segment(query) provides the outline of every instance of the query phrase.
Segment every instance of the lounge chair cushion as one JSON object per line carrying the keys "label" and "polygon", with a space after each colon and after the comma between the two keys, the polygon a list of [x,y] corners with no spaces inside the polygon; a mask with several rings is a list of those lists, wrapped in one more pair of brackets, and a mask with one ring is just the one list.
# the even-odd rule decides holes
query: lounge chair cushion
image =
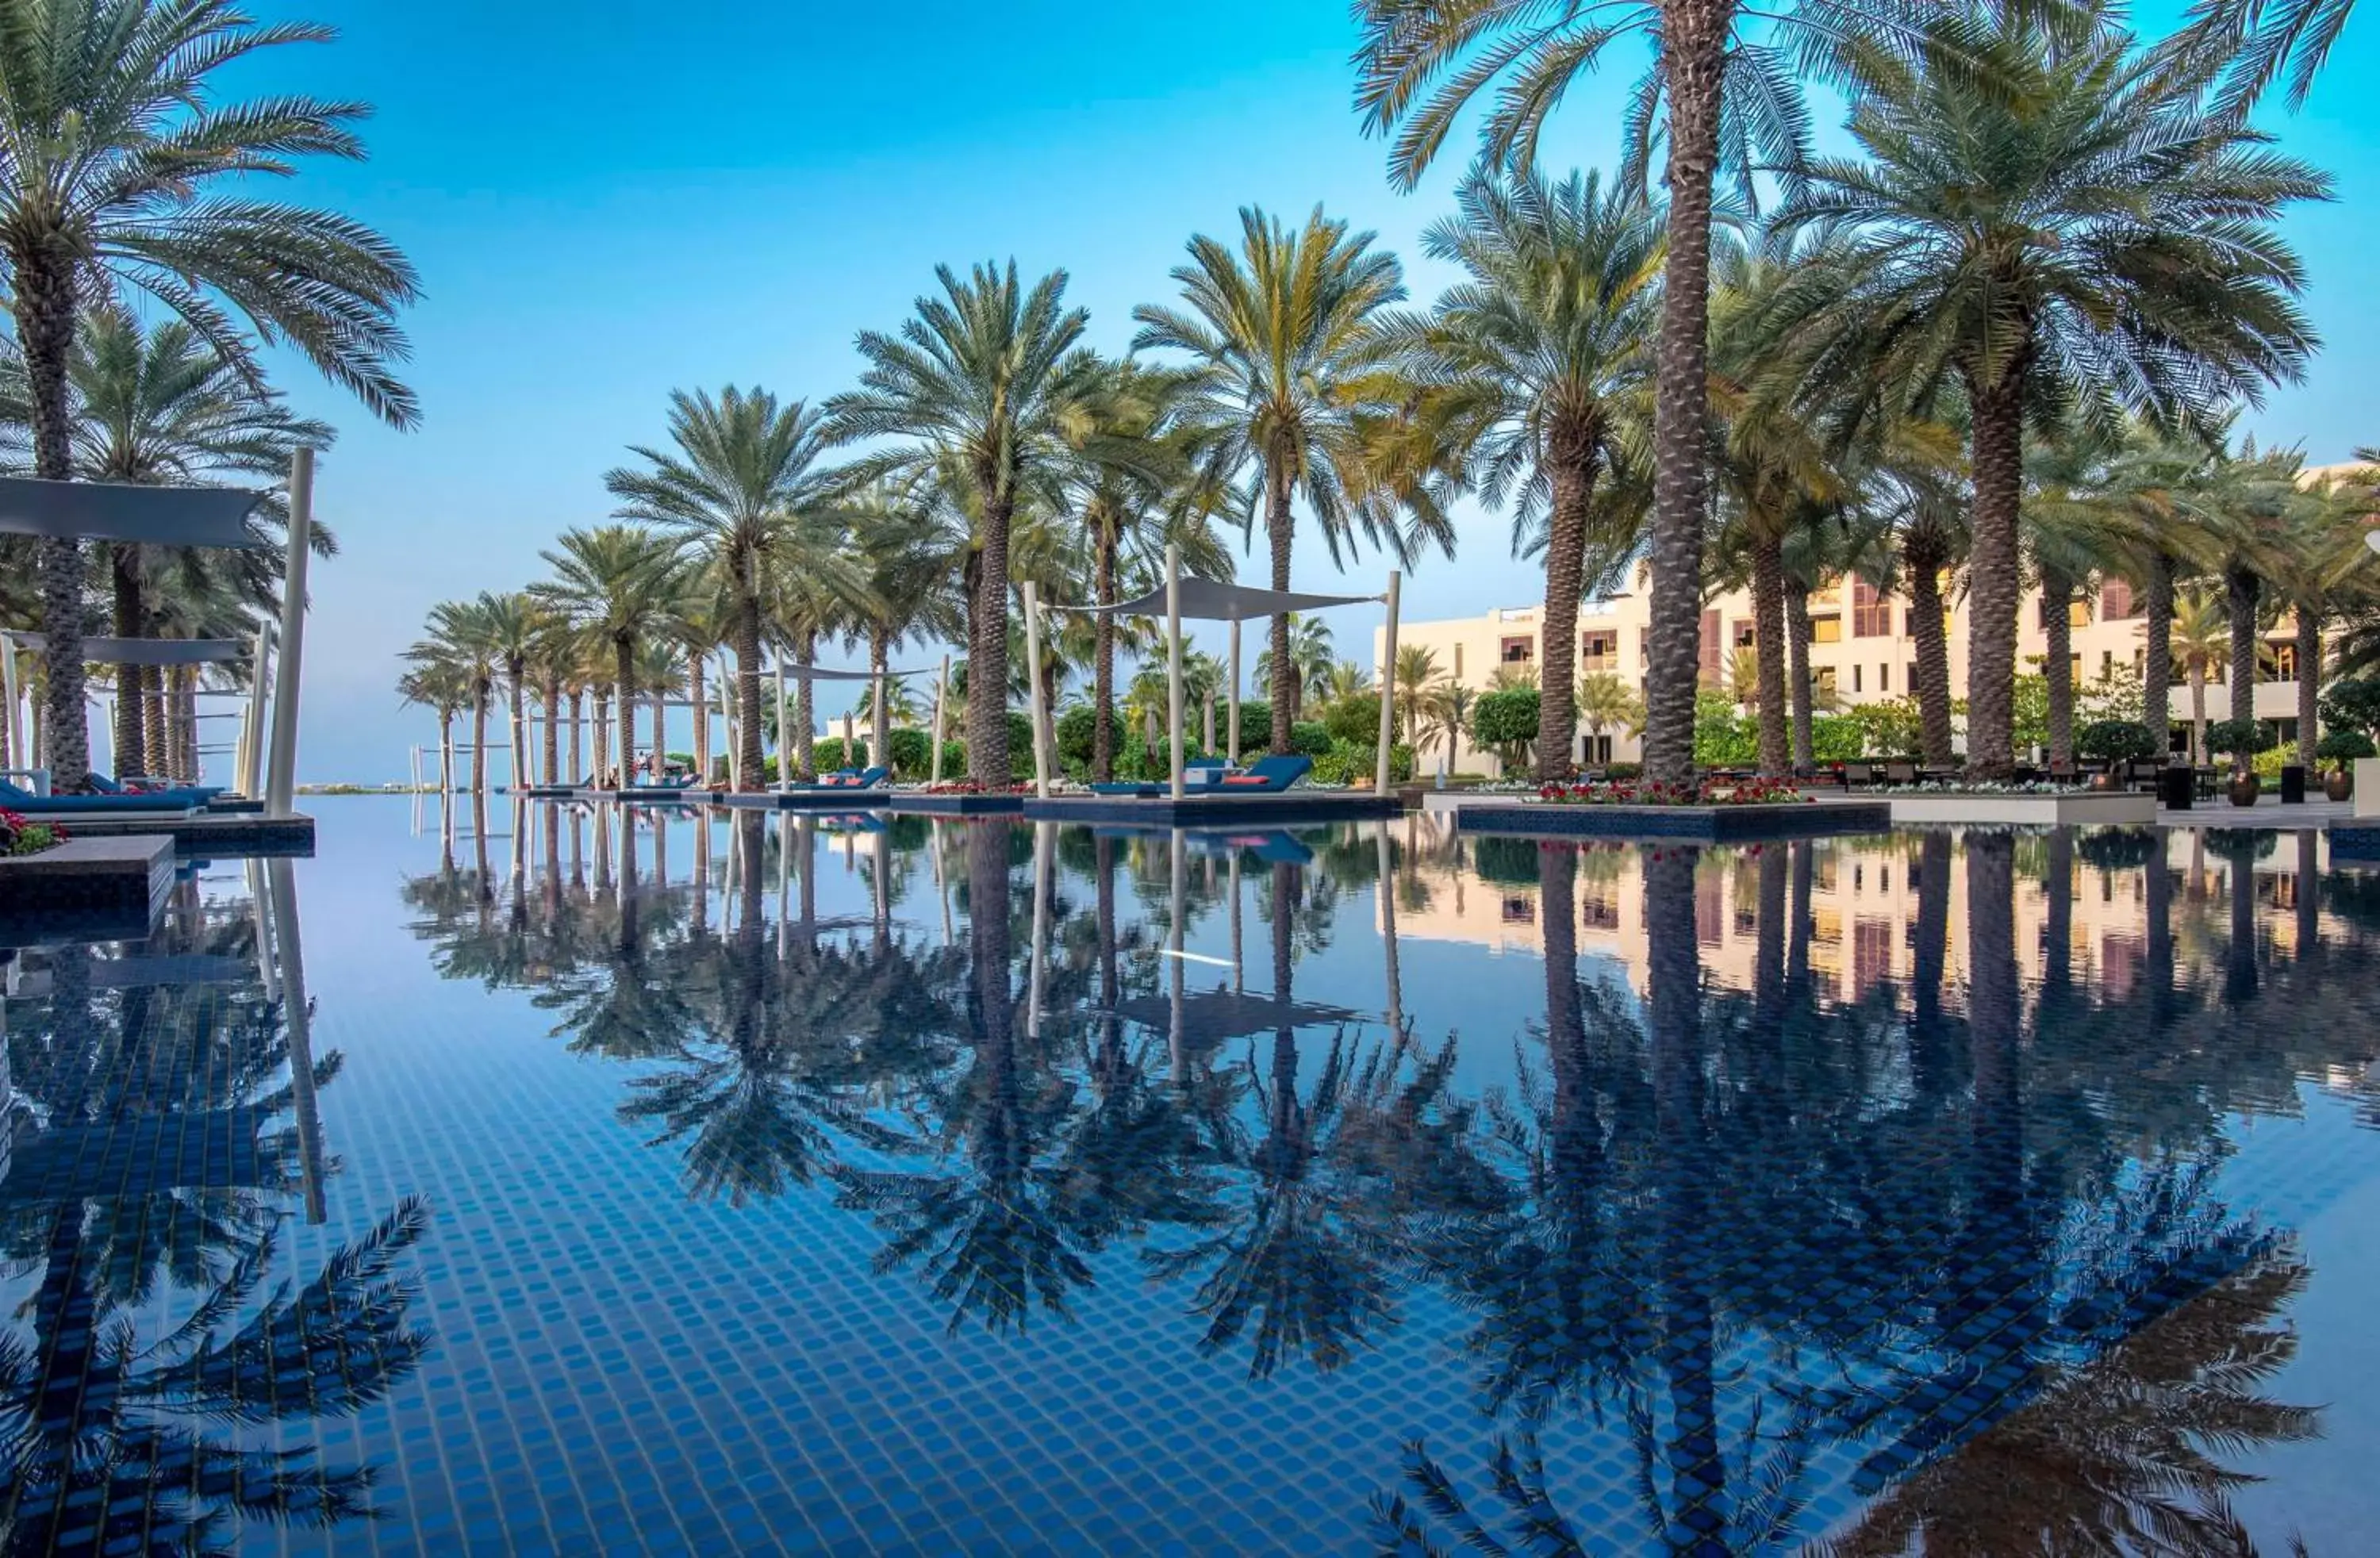
{"label": "lounge chair cushion", "polygon": [[1267,756],[1243,772],[1222,775],[1221,785],[1237,790],[1262,793],[1275,793],[1286,790],[1312,769],[1312,758],[1301,754]]}

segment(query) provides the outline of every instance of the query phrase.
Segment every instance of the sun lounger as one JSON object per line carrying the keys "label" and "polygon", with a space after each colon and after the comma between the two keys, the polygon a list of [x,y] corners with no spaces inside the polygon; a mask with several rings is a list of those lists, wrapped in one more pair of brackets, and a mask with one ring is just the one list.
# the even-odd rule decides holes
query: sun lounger
{"label": "sun lounger", "polygon": [[782,793],[809,793],[822,790],[873,789],[884,787],[890,780],[890,769],[880,765],[874,765],[863,770],[843,769],[821,776],[815,782],[794,781],[779,785]]}
{"label": "sun lounger", "polygon": [[37,796],[9,784],[0,783],[0,808],[27,816],[87,816],[117,817],[184,816],[203,802],[196,790],[158,791],[115,795],[98,794]]}
{"label": "sun lounger", "polygon": [[1272,794],[1285,791],[1309,773],[1313,765],[1311,758],[1301,754],[1268,756],[1242,771],[1223,774],[1218,782],[1219,791],[1229,794]]}

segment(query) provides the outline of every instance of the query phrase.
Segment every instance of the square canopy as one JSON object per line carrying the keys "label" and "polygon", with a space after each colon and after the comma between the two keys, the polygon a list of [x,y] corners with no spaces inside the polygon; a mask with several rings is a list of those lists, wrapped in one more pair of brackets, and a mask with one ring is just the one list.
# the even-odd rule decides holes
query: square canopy
{"label": "square canopy", "polygon": [[[137,639],[87,636],[83,640],[81,660],[90,663],[165,666],[213,663],[243,660],[252,648],[246,640],[211,639]],[[29,649],[46,652],[47,636],[38,632],[11,630],[4,636]]]}
{"label": "square canopy", "polygon": [[268,544],[247,527],[247,516],[267,495],[263,492],[234,488],[182,487],[55,481],[12,475],[0,478],[0,532],[65,540],[109,541],[155,545],[232,548],[249,548]]}
{"label": "square canopy", "polygon": [[[1338,596],[1272,590],[1186,575],[1179,579],[1180,615],[1194,620],[1245,621],[1379,601],[1379,596]],[[1161,587],[1140,596],[1108,607],[1076,608],[1105,614],[1161,617],[1169,615],[1165,589]]]}

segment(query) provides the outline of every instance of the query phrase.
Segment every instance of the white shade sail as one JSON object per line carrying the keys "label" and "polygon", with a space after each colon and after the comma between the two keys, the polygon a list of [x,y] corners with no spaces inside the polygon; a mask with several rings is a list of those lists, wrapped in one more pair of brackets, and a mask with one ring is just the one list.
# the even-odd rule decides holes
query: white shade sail
{"label": "white shade sail", "polygon": [[51,481],[29,477],[0,477],[0,532],[55,539],[109,541],[155,545],[244,548],[267,544],[246,527],[247,515],[267,495],[262,492],[233,488],[201,488]]}
{"label": "white shade sail", "polygon": [[780,672],[788,679],[820,681],[874,681],[880,676],[886,679],[898,679],[929,674],[930,668],[896,671],[891,669],[881,673],[860,670],[843,670],[814,666],[806,667],[787,663],[772,668],[772,672]]}
{"label": "white shade sail", "polygon": [[[85,663],[163,666],[213,663],[244,659],[251,648],[246,640],[216,639],[127,639],[108,637],[85,637],[81,658]],[[9,631],[5,636],[30,650],[46,651],[47,640],[45,634],[30,631]]]}
{"label": "white shade sail", "polygon": [[[1185,575],[1179,580],[1180,615],[1190,620],[1250,621],[1289,613],[1316,611],[1343,605],[1378,603],[1380,596],[1336,596],[1274,590]],[[1167,615],[1167,591],[1161,588],[1108,607],[1068,608],[1105,614],[1161,617]]]}

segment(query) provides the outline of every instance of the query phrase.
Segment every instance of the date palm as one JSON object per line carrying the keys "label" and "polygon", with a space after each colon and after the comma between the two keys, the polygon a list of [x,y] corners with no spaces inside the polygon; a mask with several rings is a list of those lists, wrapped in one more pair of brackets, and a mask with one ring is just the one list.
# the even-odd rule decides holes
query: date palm
{"label": "date palm", "polygon": [[[1473,100],[1494,94],[1481,139],[1484,162],[1531,164],[1546,120],[1575,78],[1595,68],[1615,39],[1649,34],[1657,62],[1634,91],[1625,128],[1630,189],[1645,189],[1656,145],[1665,140],[1669,238],[1658,330],[1654,426],[1646,778],[1671,784],[1691,782],[1707,477],[1707,347],[1715,180],[1724,168],[1748,188],[1753,167],[1797,164],[1806,149],[1806,123],[1792,70],[1778,47],[1737,32],[1738,0],[1665,0],[1622,9],[1509,0],[1360,0],[1357,103],[1368,131],[1392,135],[1391,178],[1405,189],[1415,185]],[[1807,0],[1786,17],[1817,13],[1813,41],[1844,36],[1856,18],[1854,6]]]}
{"label": "date palm", "polygon": [[[1292,670],[1292,720],[1302,719],[1307,700],[1325,704],[1334,697],[1332,676],[1339,663],[1334,657],[1332,631],[1326,621],[1315,616],[1291,613],[1289,660]],[[1269,688],[1273,682],[1274,661],[1270,648],[1258,652],[1252,668],[1257,683]]]}
{"label": "date palm", "polygon": [[[1540,530],[1546,577],[1536,777],[1566,775],[1575,746],[1576,621],[1585,579],[1597,483],[1611,461],[1652,364],[1643,347],[1655,328],[1663,238],[1659,215],[1638,197],[1606,192],[1592,174],[1552,184],[1533,169],[1495,174],[1475,170],[1458,191],[1458,214],[1425,231],[1425,252],[1462,266],[1467,278],[1442,295],[1427,318],[1403,322],[1396,334],[1467,454],[1470,479],[1491,507],[1511,506],[1516,554]],[[1602,539],[1599,553],[1633,545],[1633,534]]]}
{"label": "date palm", "polygon": [[2207,761],[2205,688],[2210,676],[2219,676],[2228,654],[2229,630],[2225,606],[2206,591],[2195,589],[2184,591],[2175,603],[2168,638],[2175,667],[2182,674],[2192,692],[2192,761],[2196,765]]}
{"label": "date palm", "polygon": [[637,685],[636,665],[639,647],[651,635],[663,630],[683,566],[674,544],[642,527],[615,524],[565,531],[554,548],[540,554],[554,576],[531,586],[529,593],[579,623],[608,643],[617,731],[617,765],[622,785],[633,772],[635,742],[632,713]]}
{"label": "date palm", "polygon": [[472,721],[472,791],[477,796],[486,791],[486,739],[489,705],[501,671],[492,634],[477,600],[465,602],[441,602],[432,607],[427,618],[427,639],[412,651],[419,662],[443,659],[459,668],[468,688]]}
{"label": "date palm", "polygon": [[[34,475],[55,481],[77,476],[69,374],[84,308],[118,286],[148,295],[252,381],[259,375],[242,319],[265,341],[291,345],[382,419],[403,429],[419,420],[414,396],[391,371],[407,352],[393,317],[417,292],[415,272],[395,246],[368,227],[332,213],[245,198],[234,190],[251,175],[290,175],[303,154],[357,160],[364,153],[354,129],[365,105],[287,95],[225,101],[220,71],[267,48],[331,39],[331,30],[310,23],[256,24],[230,0],[0,0],[0,250],[30,394]],[[48,634],[45,709],[54,785],[67,792],[86,787],[89,753],[81,651],[86,578],[80,542],[57,538],[40,542],[43,625]]]}
{"label": "date palm", "polygon": [[431,709],[439,722],[439,777],[442,790],[450,785],[453,770],[453,723],[455,715],[470,704],[469,678],[460,667],[431,648],[407,652],[408,667],[398,678],[396,688],[404,703]]}
{"label": "date palm", "polygon": [[1390,698],[1390,740],[1416,741],[1420,736],[1422,721],[1433,689],[1441,677],[1435,652],[1425,645],[1409,644],[1399,647],[1387,692]]}
{"label": "date palm", "polygon": [[677,535],[715,565],[729,606],[728,634],[737,663],[736,701],[739,718],[739,773],[747,790],[763,785],[760,699],[763,617],[768,575],[773,570],[844,569],[842,522],[830,512],[830,478],[817,465],[827,443],[823,414],[797,400],[784,404],[762,389],[740,391],[731,384],[714,396],[707,391],[672,393],[669,430],[673,449],[635,446],[641,468],[616,468],[605,475],[606,487],[620,503],[615,517],[650,523]]}
{"label": "date palm", "polygon": [[2302,267],[2272,224],[2288,204],[2327,196],[2328,180],[2205,105],[2217,64],[2169,47],[2143,49],[2098,11],[1963,6],[1936,24],[1945,47],[1910,55],[1872,49],[1849,55],[1854,105],[1849,128],[1865,158],[1813,161],[1778,215],[1780,235],[1819,230],[1843,237],[1829,262],[1803,272],[1804,293],[1787,309],[1810,320],[1814,383],[1864,384],[1923,415],[1956,388],[1971,416],[1972,519],[1968,766],[1980,778],[2010,771],[2023,460],[2028,433],[2064,414],[2110,428],[2127,409],[2207,425],[2228,403],[2257,400],[2267,383],[2297,377],[2314,340],[2297,301]]}
{"label": "date palm", "polygon": [[863,331],[856,343],[867,365],[858,388],[828,402],[829,435],[836,441],[896,440],[894,447],[864,457],[854,469],[857,478],[952,476],[973,529],[974,550],[968,571],[967,754],[971,779],[1002,785],[1008,777],[1006,702],[1011,532],[1021,505],[1035,498],[1053,504],[1067,462],[1080,444],[1099,371],[1096,357],[1080,345],[1088,315],[1064,305],[1065,272],[1052,272],[1026,288],[1012,261],[1005,268],[981,263],[964,280],[946,267],[936,270],[942,295],[917,298],[914,315],[896,335]]}
{"label": "date palm", "polygon": [[[1218,485],[1248,474],[1249,521],[1261,519],[1269,554],[1271,589],[1291,588],[1295,499],[1302,495],[1337,560],[1356,534],[1407,551],[1370,466],[1376,460],[1375,429],[1396,397],[1395,382],[1385,371],[1395,347],[1379,327],[1381,312],[1404,296],[1396,258],[1317,209],[1297,230],[1252,207],[1242,209],[1239,249],[1201,234],[1189,240],[1190,261],[1171,273],[1183,296],[1180,305],[1136,307],[1135,349],[1165,348],[1189,353],[1198,371],[1183,418],[1204,436],[1204,470]],[[1298,695],[1288,615],[1272,618],[1269,662],[1270,750],[1285,754]]]}

